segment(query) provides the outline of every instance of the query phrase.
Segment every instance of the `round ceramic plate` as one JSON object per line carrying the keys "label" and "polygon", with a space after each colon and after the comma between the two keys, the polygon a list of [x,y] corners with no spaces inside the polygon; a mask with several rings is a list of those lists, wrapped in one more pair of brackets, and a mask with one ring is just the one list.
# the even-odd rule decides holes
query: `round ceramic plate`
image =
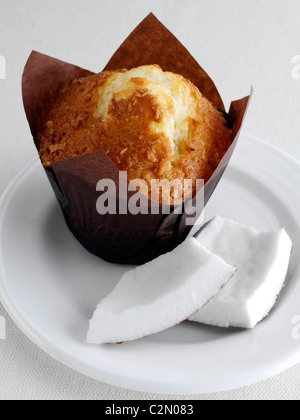
{"label": "round ceramic plate", "polygon": [[90,377],[115,385],[142,391],[173,394],[190,394],[216,392],[244,386],[268,378],[300,362],[299,316],[300,312],[300,192],[300,166],[297,161],[266,143],[247,135],[242,135],[232,161],[206,209],[205,216],[206,221],[218,214],[262,230],[285,228],[293,240],[294,250],[284,290],[271,314],[253,330],[249,331],[219,329],[186,322],[166,332],[134,342],[117,345],[92,346],[85,344],[88,323],[98,302],[110,292],[128,267],[108,264],[88,253],[74,238],[67,228],[48,181],[39,162],[26,169],[12,184],[3,196],[0,207],[0,294],[2,303],[14,321],[29,338],[46,352],[69,367]]}

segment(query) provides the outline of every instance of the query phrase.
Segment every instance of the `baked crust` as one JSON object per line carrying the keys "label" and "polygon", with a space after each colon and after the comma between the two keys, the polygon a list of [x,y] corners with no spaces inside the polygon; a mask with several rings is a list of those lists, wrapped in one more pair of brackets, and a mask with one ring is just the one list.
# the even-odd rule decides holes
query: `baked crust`
{"label": "baked crust", "polygon": [[[193,84],[179,75],[162,71],[159,66],[141,66],[133,70],[109,71],[79,79],[73,81],[72,85],[63,88],[49,115],[43,131],[39,137],[40,155],[43,165],[46,167],[57,161],[72,158],[100,150],[106,153],[119,170],[127,172],[127,176],[130,181],[142,179],[147,183],[134,183],[147,197],[163,203],[179,204],[183,199],[183,194],[190,195],[195,193],[197,179],[202,179],[207,182],[231,144],[230,132],[223,116],[199,91]],[[177,186],[163,195],[151,189],[151,180],[165,180],[171,181],[178,180]],[[193,180],[192,191],[185,191],[184,184],[185,179]]]}

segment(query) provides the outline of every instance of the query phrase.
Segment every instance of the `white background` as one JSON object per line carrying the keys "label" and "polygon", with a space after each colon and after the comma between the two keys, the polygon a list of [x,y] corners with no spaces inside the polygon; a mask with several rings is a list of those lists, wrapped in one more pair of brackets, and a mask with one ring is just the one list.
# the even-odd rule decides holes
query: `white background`
{"label": "white background", "polygon": [[[0,195],[19,170],[37,158],[22,106],[21,91],[21,77],[24,66],[31,51],[36,50],[96,72],[101,71],[120,44],[151,10],[180,40],[214,80],[227,108],[231,101],[247,95],[252,85],[256,91],[244,127],[244,131],[261,138],[300,159],[300,72],[292,62],[293,58],[300,55],[300,32],[299,28],[300,0],[0,0],[0,54],[6,58],[6,80],[0,80]],[[174,398],[174,396],[146,394],[118,388],[91,380],[68,369],[50,358],[32,344],[11,322],[0,303],[0,314],[6,317],[6,340],[0,340],[0,399],[126,399]],[[206,396],[196,395],[182,398],[205,399],[300,399],[300,365],[263,383],[237,390]]]}

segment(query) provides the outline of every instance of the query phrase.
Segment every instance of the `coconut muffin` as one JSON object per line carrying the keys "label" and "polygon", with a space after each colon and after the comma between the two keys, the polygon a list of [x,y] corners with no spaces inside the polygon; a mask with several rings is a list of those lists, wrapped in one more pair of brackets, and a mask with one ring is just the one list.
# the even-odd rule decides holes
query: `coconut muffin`
{"label": "coconut muffin", "polygon": [[[147,65],[130,70],[108,71],[76,80],[69,86],[63,88],[49,114],[44,128],[38,137],[39,153],[44,167],[50,166],[53,162],[73,158],[100,150],[104,151],[120,171],[126,171],[128,180],[133,182],[143,194],[161,203],[180,204],[184,197],[195,194],[196,180],[203,179],[205,183],[214,172],[231,143],[230,133],[223,116],[200,92],[193,84],[182,76],[164,71],[157,65]],[[153,180],[171,180],[173,185],[169,192],[153,191]],[[191,188],[184,183],[186,179],[193,180]]]}

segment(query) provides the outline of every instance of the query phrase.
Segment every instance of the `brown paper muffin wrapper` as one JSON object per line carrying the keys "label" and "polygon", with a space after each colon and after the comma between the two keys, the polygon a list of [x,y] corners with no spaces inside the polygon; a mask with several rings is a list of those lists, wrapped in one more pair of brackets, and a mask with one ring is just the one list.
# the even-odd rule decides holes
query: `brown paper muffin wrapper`
{"label": "brown paper muffin wrapper", "polygon": [[[88,251],[109,262],[128,264],[142,264],[164,253],[169,252],[185,240],[193,227],[187,221],[186,206],[195,205],[200,194],[204,196],[204,203],[201,199],[196,212],[200,214],[219,182],[229,162],[236,145],[251,95],[238,101],[232,102],[229,112],[226,113],[222,100],[214,83],[181,43],[151,13],[130,35],[111,58],[105,70],[129,69],[148,64],[158,64],[163,70],[181,74],[194,83],[205,97],[209,100],[223,113],[232,132],[232,144],[212,176],[202,190],[197,191],[197,196],[181,205],[182,209],[171,207],[171,214],[164,214],[164,206],[155,204],[141,195],[141,206],[145,209],[139,214],[109,214],[101,215],[97,212],[96,203],[101,193],[96,191],[97,182],[102,179],[112,179],[117,187],[117,208],[127,206],[130,199],[137,191],[129,192],[127,196],[121,187],[119,192],[120,184],[128,186],[128,182],[102,150],[79,157],[54,163],[45,170],[69,228],[77,239]],[[92,72],[33,51],[24,70],[22,84],[24,107],[36,147],[39,149],[38,134],[43,128],[47,120],[48,113],[56,99],[62,86],[70,83],[75,79],[93,74]]]}

